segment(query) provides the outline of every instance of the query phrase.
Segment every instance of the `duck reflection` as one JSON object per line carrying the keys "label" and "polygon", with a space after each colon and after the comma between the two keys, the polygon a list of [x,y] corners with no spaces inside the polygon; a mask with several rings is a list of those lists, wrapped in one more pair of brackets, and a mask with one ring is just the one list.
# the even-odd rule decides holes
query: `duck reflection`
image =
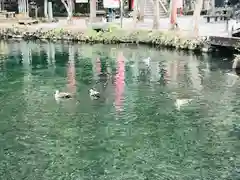
{"label": "duck reflection", "polygon": [[105,88],[106,88],[110,78],[111,78],[111,70],[109,65],[108,64],[106,59],[101,59],[100,63],[99,74],[98,73],[99,81],[97,81],[101,84],[103,89],[105,90]]}
{"label": "duck reflection", "polygon": [[239,77],[240,75],[240,68],[237,68],[234,70],[237,76]]}
{"label": "duck reflection", "polygon": [[166,85],[167,83],[166,76],[167,72],[168,71],[163,68],[160,68],[159,75],[160,75],[159,84],[162,85]]}
{"label": "duck reflection", "polygon": [[149,61],[145,62],[146,60],[146,59],[143,60],[141,60],[138,64],[139,71],[138,80],[142,82],[149,82],[150,80],[151,74],[149,66],[150,65],[150,61],[148,58],[147,60],[149,60]]}
{"label": "duck reflection", "polygon": [[[76,104],[78,104],[78,100],[77,102],[75,98],[76,92],[76,78],[75,65],[75,61],[74,57],[75,51],[74,47],[70,45],[69,48],[69,57],[67,69],[67,90],[69,93],[59,93],[68,96],[70,98],[66,98],[56,97],[57,94],[59,94],[58,90],[55,95],[55,98],[56,102],[59,104],[60,102],[64,102],[64,106],[70,111],[75,112],[76,108]],[[66,101],[66,99],[71,99],[70,96],[74,97],[74,101]],[[76,103],[71,103],[74,102]]]}
{"label": "duck reflection", "polygon": [[108,87],[109,81],[110,80],[112,76],[111,73],[111,69],[108,64],[106,59],[101,58],[100,60],[99,56],[96,60],[96,68],[97,76],[98,78],[96,82],[95,87],[101,94],[101,96],[98,100],[102,102],[107,100],[106,92]]}

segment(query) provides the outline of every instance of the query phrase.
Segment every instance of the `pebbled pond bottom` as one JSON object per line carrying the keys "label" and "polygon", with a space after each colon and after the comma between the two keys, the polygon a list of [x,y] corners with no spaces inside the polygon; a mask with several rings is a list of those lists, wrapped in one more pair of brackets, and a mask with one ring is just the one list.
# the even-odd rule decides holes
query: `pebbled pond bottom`
{"label": "pebbled pond bottom", "polygon": [[[1,42],[0,103],[0,173],[2,180],[135,180],[198,180],[202,179],[211,180],[236,180],[240,178],[240,151],[239,100],[240,96],[239,81],[237,77],[227,75],[231,70],[231,56],[226,62],[225,57],[189,54],[164,50],[160,51],[145,47],[91,45],[43,44],[20,42]],[[57,102],[53,97],[56,89],[76,94],[75,99]],[[94,87],[101,92],[101,98],[93,101],[88,94],[88,89]],[[175,103],[177,99],[193,99],[188,103],[181,106],[180,110],[176,109]],[[142,60],[151,56],[149,68]],[[106,71],[110,76],[106,78]]]}

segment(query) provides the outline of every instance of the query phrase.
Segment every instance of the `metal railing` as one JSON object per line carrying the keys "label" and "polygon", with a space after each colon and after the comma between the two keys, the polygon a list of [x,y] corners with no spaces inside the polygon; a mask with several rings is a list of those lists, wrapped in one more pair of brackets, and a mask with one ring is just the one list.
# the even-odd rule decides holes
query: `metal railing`
{"label": "metal railing", "polygon": [[168,14],[168,11],[162,1],[163,0],[158,0],[160,3],[162,7],[166,14],[167,12]]}

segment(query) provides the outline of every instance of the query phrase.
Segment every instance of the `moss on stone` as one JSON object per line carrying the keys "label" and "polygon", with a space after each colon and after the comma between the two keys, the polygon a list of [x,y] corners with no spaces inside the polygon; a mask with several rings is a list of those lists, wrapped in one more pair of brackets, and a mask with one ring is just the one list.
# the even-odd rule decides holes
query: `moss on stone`
{"label": "moss on stone", "polygon": [[119,43],[137,43],[153,45],[162,46],[180,49],[193,50],[197,50],[201,51],[207,42],[199,39],[188,38],[178,35],[172,31],[168,32],[157,31],[137,30],[126,30],[120,29],[116,27],[111,28],[107,31],[103,31],[97,32],[91,29],[79,31],[72,31],[60,28],[53,29],[49,30],[40,29],[36,30],[32,30],[21,28],[14,27],[8,28],[0,29],[0,37],[5,38],[21,38],[30,40],[31,39],[36,39],[59,40],[66,40],[87,42],[96,43],[114,44]]}

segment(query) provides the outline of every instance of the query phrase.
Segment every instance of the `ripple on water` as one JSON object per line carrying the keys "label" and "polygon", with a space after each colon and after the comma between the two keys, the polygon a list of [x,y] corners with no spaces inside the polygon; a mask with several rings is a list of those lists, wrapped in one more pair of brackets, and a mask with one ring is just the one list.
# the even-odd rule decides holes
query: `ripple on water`
{"label": "ripple on water", "polygon": [[[238,169],[239,159],[239,94],[238,81],[234,81],[235,85],[231,86],[233,80],[227,74],[230,61],[216,61],[214,56],[197,56],[179,52],[159,51],[143,47],[134,48],[128,47],[115,47],[115,54],[108,51],[113,47],[98,45],[91,46],[87,45],[45,44],[40,45],[32,42],[4,42],[5,46],[14,50],[5,54],[0,79],[0,172],[2,179],[50,180],[57,179],[72,180],[89,179],[134,179],[138,180],[145,179],[180,179],[184,180],[201,179],[236,179],[240,177]],[[56,89],[64,91],[76,92],[76,97],[72,100],[56,102],[53,95]],[[90,87],[96,87],[101,93],[102,97],[98,100],[91,100],[87,92]],[[186,104],[178,111],[175,106],[176,99],[193,99],[190,103]],[[151,57],[150,70],[140,62],[144,57]],[[99,78],[99,74],[106,71],[113,75],[108,78]],[[32,59],[32,66],[28,64],[28,59]],[[69,56],[68,52],[75,52]]]}

